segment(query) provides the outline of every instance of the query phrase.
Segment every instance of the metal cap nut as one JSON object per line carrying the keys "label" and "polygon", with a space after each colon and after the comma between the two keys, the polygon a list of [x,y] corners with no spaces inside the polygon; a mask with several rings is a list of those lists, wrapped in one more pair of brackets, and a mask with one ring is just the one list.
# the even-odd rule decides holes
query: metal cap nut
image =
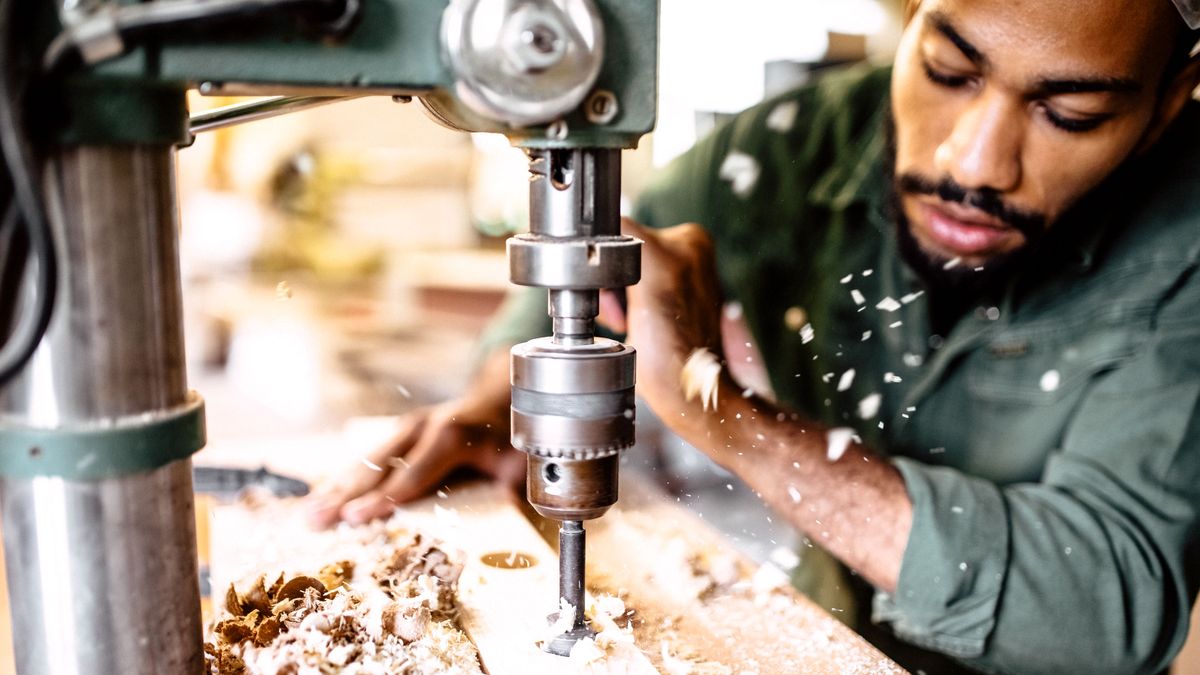
{"label": "metal cap nut", "polygon": [[528,5],[515,12],[507,21],[504,30],[503,47],[504,53],[515,68],[520,72],[533,73],[550,68],[561,62],[566,53],[567,44],[564,36],[566,29],[556,15]]}
{"label": "metal cap nut", "polygon": [[609,90],[597,89],[589,96],[584,105],[586,117],[590,123],[598,125],[606,125],[611,123],[616,117],[619,112],[619,105],[616,96]]}

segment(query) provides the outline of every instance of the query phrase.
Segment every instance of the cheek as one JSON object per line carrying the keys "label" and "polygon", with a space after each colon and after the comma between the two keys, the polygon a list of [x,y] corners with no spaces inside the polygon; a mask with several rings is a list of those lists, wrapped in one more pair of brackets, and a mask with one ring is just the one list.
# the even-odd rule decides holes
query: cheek
{"label": "cheek", "polygon": [[1052,129],[1042,129],[1040,124],[1032,123],[1025,150],[1026,189],[1022,202],[1042,211],[1051,223],[1106,178],[1128,158],[1140,140],[1146,121],[1139,116],[1087,134],[1071,134]]}
{"label": "cheek", "polygon": [[912,172],[931,179],[939,178],[934,167],[934,158],[938,147],[952,132],[952,122],[956,113],[956,99],[933,86],[925,76],[914,46],[909,50],[903,43],[895,61],[892,83],[892,95],[896,150],[895,163],[897,174]]}

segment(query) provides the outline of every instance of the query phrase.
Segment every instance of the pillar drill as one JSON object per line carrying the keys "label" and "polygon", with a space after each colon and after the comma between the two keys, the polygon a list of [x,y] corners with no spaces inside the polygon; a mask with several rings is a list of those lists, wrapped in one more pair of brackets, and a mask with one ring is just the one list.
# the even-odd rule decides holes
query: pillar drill
{"label": "pillar drill", "polygon": [[512,348],[512,444],[528,454],[527,497],[539,514],[559,521],[560,596],[574,614],[572,628],[548,644],[548,651],[565,656],[576,641],[589,634],[583,617],[585,533],[581,521],[600,517],[617,499],[619,454],[634,443],[635,350],[612,340],[594,336],[600,289],[624,288],[640,279],[640,241],[620,234],[620,151],[587,149],[531,152],[530,233],[512,238],[507,242],[512,283],[549,289],[547,310],[552,320],[552,336],[527,342]]}
{"label": "pillar drill", "polygon": [[[0,0],[0,255],[24,264],[0,272],[0,499],[18,671],[23,674],[109,672],[133,675],[204,671],[189,459],[204,443],[203,400],[187,388],[184,366],[173,153],[199,132],[351,97],[382,95],[420,103],[435,121],[462,131],[503,134],[530,155],[530,229],[509,242],[511,281],[547,290],[553,334],[512,349],[512,443],[528,454],[528,498],[538,513],[561,522],[560,596],[573,613],[572,627],[546,648],[561,655],[588,632],[583,616],[584,520],[598,517],[616,501],[619,454],[633,443],[634,350],[594,334],[599,292],[638,282],[640,242],[619,234],[620,155],[654,127],[658,8],[656,0],[51,0],[34,3]],[[189,117],[184,96],[190,88],[210,95],[275,95],[268,99]]]}

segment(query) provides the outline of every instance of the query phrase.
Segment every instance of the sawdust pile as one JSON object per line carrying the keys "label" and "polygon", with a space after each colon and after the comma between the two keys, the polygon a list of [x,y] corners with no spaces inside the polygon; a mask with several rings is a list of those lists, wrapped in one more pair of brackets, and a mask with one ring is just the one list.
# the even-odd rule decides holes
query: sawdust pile
{"label": "sawdust pile", "polygon": [[431,673],[481,674],[477,650],[457,623],[456,590],[462,566],[434,543],[415,533],[408,540],[386,546],[370,569],[352,561],[340,561],[325,566],[313,576],[281,574],[268,584],[265,574],[241,591],[231,585],[226,593],[222,616],[212,625],[205,649],[209,675],[413,675]]}

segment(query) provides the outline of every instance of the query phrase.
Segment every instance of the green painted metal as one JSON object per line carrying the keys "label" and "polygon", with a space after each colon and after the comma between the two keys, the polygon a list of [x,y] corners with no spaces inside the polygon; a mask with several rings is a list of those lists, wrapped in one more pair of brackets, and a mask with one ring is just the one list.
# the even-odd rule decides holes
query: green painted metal
{"label": "green painted metal", "polygon": [[[606,56],[597,87],[616,94],[620,113],[607,125],[594,125],[580,110],[566,117],[567,135],[549,139],[546,127],[515,129],[471,114],[455,99],[453,75],[443,61],[439,39],[441,19],[448,0],[363,0],[363,14],[354,31],[339,41],[298,35],[293,23],[284,20],[269,30],[172,41],[160,47],[142,47],[93,69],[90,74],[109,83],[122,80],[133,87],[154,85],[181,88],[209,85],[219,91],[252,91],[257,94],[289,94],[303,89],[323,93],[376,91],[420,95],[448,124],[467,131],[503,133],[521,147],[632,147],[654,127],[657,94],[658,0],[596,0],[605,26]],[[114,127],[114,138],[123,133]]]}
{"label": "green painted metal", "polygon": [[74,480],[97,480],[148,471],[190,456],[206,444],[203,399],[193,391],[188,403],[173,411],[155,417],[143,416],[122,419],[111,425],[74,428],[36,428],[7,426],[0,431],[0,475],[12,478],[28,478],[50,476]]}
{"label": "green painted metal", "polygon": [[109,145],[142,144],[160,145],[185,144],[190,141],[186,100],[186,90],[182,87],[158,82],[99,77],[78,77],[68,81],[60,91],[60,105],[55,109],[59,115],[57,137],[60,143],[68,145],[101,144]]}

